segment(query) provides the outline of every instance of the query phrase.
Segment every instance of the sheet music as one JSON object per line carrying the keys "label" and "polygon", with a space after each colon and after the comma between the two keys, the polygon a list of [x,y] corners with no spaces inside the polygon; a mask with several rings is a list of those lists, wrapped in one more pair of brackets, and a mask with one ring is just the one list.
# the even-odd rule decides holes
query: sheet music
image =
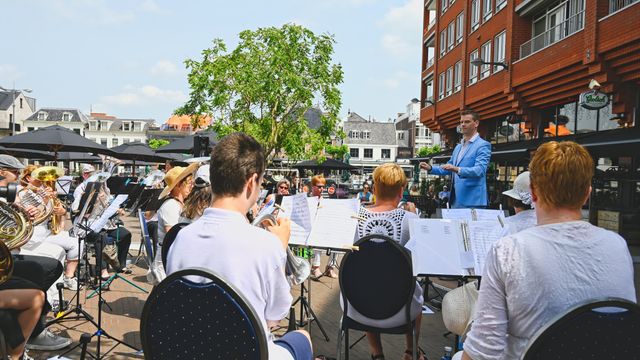
{"label": "sheet music", "polygon": [[502,226],[495,220],[486,220],[482,221],[477,221],[468,222],[471,250],[473,254],[475,275],[482,275],[487,254],[493,244],[502,237]]}
{"label": "sheet music", "polygon": [[455,220],[461,220],[472,221],[472,213],[471,209],[466,208],[446,209],[442,208],[442,218],[444,219]]}
{"label": "sheet music", "polygon": [[306,245],[314,247],[340,249],[353,244],[358,220],[353,217],[357,215],[359,206],[359,202],[357,198],[351,199],[322,199],[316,213],[311,232]]}
{"label": "sheet music", "polygon": [[306,240],[312,228],[311,206],[317,207],[317,197],[315,199],[315,205],[306,199],[314,199],[314,198],[308,198],[304,192],[293,196],[283,196],[281,206],[282,209],[278,212],[278,218],[289,218],[291,221],[291,233],[289,243],[291,245],[297,245],[306,246]]}
{"label": "sheet music", "polygon": [[504,211],[500,210],[490,209],[475,209],[476,215],[476,220],[481,221],[485,220],[494,221],[498,221],[498,217],[500,217],[504,224]]}
{"label": "sheet music", "polygon": [[97,233],[103,228],[104,228],[110,217],[114,215],[118,210],[120,206],[129,196],[125,194],[120,194],[122,195],[117,195],[115,199],[111,203],[104,211],[100,218],[99,218],[90,225],[91,230]]}
{"label": "sheet music", "polygon": [[447,219],[413,219],[410,224],[410,241],[405,245],[411,252],[412,256],[413,270],[414,275],[469,275],[469,271],[465,268],[464,263],[465,252],[460,221]]}

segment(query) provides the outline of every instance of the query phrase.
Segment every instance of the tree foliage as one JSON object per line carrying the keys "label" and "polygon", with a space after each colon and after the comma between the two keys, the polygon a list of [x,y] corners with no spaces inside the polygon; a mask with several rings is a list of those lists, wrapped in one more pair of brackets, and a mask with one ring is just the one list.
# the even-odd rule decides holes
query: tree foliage
{"label": "tree foliage", "polygon": [[343,161],[347,153],[349,153],[349,149],[348,146],[343,144],[344,145],[327,145],[325,148],[325,152],[329,155],[334,159]]}
{"label": "tree foliage", "polygon": [[166,145],[170,143],[170,141],[165,139],[150,139],[148,142],[149,147],[155,150],[162,146]]}
{"label": "tree foliage", "polygon": [[[246,30],[239,34],[239,43],[233,51],[228,52],[225,43],[220,39],[213,40],[211,47],[203,50],[201,61],[190,59],[184,61],[189,72],[188,80],[191,90],[189,99],[176,113],[202,116],[208,115],[213,117],[213,128],[220,136],[239,131],[247,133],[257,139],[265,148],[269,159],[284,152],[292,159],[318,158],[331,136],[337,133],[338,112],[341,106],[341,93],[337,87],[343,80],[342,66],[332,62],[334,38],[329,34],[316,35],[311,31],[299,25],[287,24],[280,27],[260,28],[254,31]],[[302,116],[315,103],[319,104],[322,113],[320,127],[312,130]]]}
{"label": "tree foliage", "polygon": [[423,147],[418,150],[417,155],[419,157],[428,157],[438,153],[442,151],[441,150],[440,145],[432,145],[434,146],[429,146]]}

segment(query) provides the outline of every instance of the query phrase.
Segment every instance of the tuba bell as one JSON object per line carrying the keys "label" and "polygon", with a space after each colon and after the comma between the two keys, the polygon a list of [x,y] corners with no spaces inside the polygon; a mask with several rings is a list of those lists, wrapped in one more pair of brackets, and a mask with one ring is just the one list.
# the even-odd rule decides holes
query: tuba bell
{"label": "tuba bell", "polygon": [[[304,282],[310,275],[311,271],[311,267],[308,261],[301,257],[295,256],[291,248],[287,247],[286,252],[287,257],[286,262],[285,273],[288,281],[291,286],[298,285]],[[267,213],[257,217],[252,223],[252,225],[265,229],[269,226],[276,225],[277,221],[276,216],[272,213]],[[278,210],[277,205],[274,212]]]}
{"label": "tuba bell", "polygon": [[33,232],[33,228],[28,215],[23,209],[14,204],[10,205],[0,200],[0,284],[4,283],[11,275],[13,268],[13,260],[10,251],[20,247],[30,240]]}

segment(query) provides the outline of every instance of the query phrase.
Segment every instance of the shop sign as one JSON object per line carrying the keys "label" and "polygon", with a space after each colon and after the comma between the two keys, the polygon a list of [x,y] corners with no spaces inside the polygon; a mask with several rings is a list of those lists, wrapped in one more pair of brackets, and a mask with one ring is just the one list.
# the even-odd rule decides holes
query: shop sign
{"label": "shop sign", "polygon": [[602,93],[596,90],[585,92],[580,94],[579,102],[581,106],[587,109],[593,110],[597,110],[606,107],[609,103],[609,98],[608,94]]}

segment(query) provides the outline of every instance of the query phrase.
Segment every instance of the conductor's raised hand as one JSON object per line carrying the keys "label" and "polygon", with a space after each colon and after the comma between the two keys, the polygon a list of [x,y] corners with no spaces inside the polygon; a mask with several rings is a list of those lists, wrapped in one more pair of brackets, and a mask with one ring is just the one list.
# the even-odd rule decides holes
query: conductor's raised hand
{"label": "conductor's raised hand", "polygon": [[452,164],[445,164],[440,167],[444,170],[446,170],[451,171],[456,173],[459,172],[460,168]]}
{"label": "conductor's raised hand", "polygon": [[432,166],[429,164],[425,162],[420,162],[420,164],[419,165],[421,169],[426,169],[424,170],[430,171],[432,170]]}
{"label": "conductor's raised hand", "polygon": [[287,248],[290,236],[291,227],[291,223],[290,219],[286,218],[279,218],[277,225],[268,226],[266,229],[275,235],[279,238],[282,244],[285,249]]}

